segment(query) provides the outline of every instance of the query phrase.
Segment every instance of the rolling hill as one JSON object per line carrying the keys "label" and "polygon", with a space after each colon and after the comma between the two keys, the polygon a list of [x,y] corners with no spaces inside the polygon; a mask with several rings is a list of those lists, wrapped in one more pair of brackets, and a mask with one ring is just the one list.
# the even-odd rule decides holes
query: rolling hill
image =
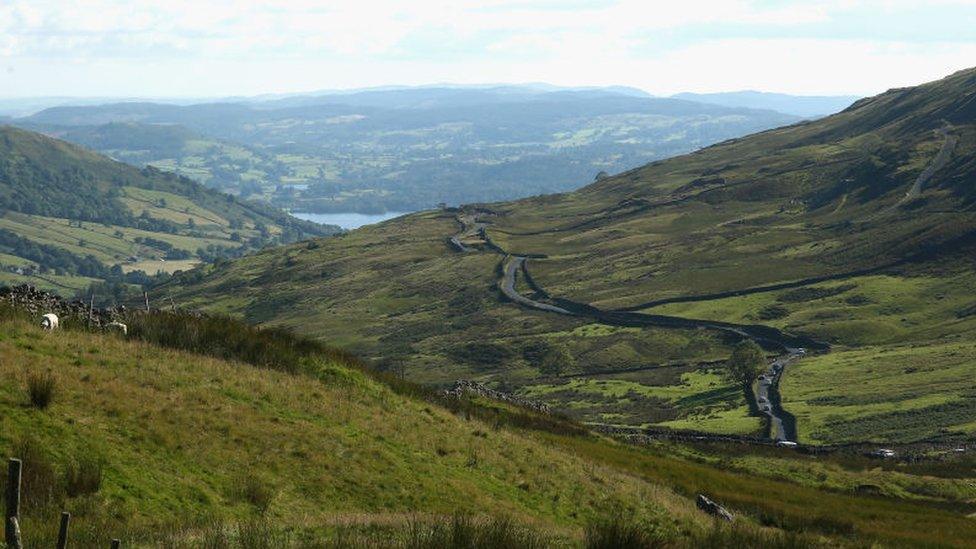
{"label": "rolling hill", "polygon": [[773,110],[805,118],[816,118],[836,113],[846,108],[861,98],[856,96],[803,96],[746,90],[747,91],[708,93],[680,93],[673,96],[674,98],[738,108],[756,108]]}
{"label": "rolling hill", "polygon": [[[833,352],[808,357],[789,367],[781,383],[783,409],[794,411],[799,439],[807,442],[969,440],[976,431],[976,399],[967,383],[976,365],[976,348],[966,342],[976,329],[971,290],[976,278],[972,251],[976,233],[976,69],[917,87],[897,89],[860,101],[836,115],[739,138],[610,177],[572,193],[411,215],[335,239],[270,250],[173,280],[161,290],[178,301],[330,339],[420,381],[441,384],[459,377],[479,378],[552,403],[588,422],[645,426],[656,425],[731,433],[760,433],[763,426],[744,394],[721,375],[721,365],[743,332],[800,335]],[[514,292],[531,298],[518,305],[499,290],[504,271]],[[511,265],[515,256],[528,258],[523,269]],[[866,387],[854,396],[851,385]]]}
{"label": "rolling hill", "polygon": [[687,152],[715,142],[795,121],[797,117],[767,110],[724,107],[675,99],[638,96],[631,90],[603,89],[544,89],[527,85],[478,88],[416,88],[360,91],[262,100],[239,100],[183,105],[137,102],[71,107],[54,107],[14,121],[19,125],[86,146],[127,162],[175,171],[210,186],[247,198],[261,199],[298,212],[369,212],[425,210],[439,204],[499,200],[574,189],[593,180],[597,173],[619,171],[656,159]]}
{"label": "rolling hill", "polygon": [[244,202],[209,189],[189,179],[152,168],[139,169],[43,135],[9,127],[0,128],[0,280],[10,283],[28,282],[69,293],[100,280],[141,283],[159,271],[185,270],[202,261],[236,256],[263,246],[330,234],[338,230],[297,220],[267,205]]}

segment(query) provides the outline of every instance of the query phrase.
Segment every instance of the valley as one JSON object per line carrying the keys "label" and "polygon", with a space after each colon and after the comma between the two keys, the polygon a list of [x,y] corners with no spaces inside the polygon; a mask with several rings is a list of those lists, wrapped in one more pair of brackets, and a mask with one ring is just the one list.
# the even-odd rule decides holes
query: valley
{"label": "valley", "polygon": [[976,541],[976,79],[973,2],[709,2],[580,1],[327,2],[88,0],[72,2],[0,1],[0,443],[1,549],[959,549]]}
{"label": "valley", "polygon": [[[658,426],[722,433],[762,434],[764,421],[744,393],[721,376],[723,362],[742,335],[792,348],[808,347],[813,354],[790,364],[781,377],[781,407],[796,418],[797,441],[808,443],[964,440],[975,431],[965,422],[935,424],[952,416],[965,417],[970,396],[957,380],[954,393],[913,383],[902,398],[914,411],[893,415],[883,407],[843,406],[850,385],[824,388],[793,383],[818,371],[826,376],[837,358],[865,348],[897,350],[901,345],[936,351],[976,330],[968,311],[976,196],[967,182],[975,137],[970,103],[972,70],[936,82],[867,99],[836,115],[736,139],[598,181],[573,193],[414,214],[357,231],[330,242],[288,247],[207,272],[202,281],[189,284],[177,277],[162,290],[177,301],[339,341],[383,367],[402,368],[412,380],[444,384],[459,378],[474,378],[541,399],[588,423],[639,427]],[[925,174],[920,195],[904,203],[905,194]],[[852,435],[840,428],[854,418],[865,426]],[[887,430],[869,429],[872,421],[891,423]],[[258,300],[236,297],[260,289]]]}

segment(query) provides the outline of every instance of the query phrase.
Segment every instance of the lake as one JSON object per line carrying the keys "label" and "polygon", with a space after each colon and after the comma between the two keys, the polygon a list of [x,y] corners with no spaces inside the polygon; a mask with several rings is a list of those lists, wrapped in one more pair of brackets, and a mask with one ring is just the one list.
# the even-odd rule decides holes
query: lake
{"label": "lake", "polygon": [[380,214],[338,213],[308,213],[294,212],[290,215],[303,220],[310,221],[321,224],[334,225],[338,225],[344,229],[351,230],[367,225],[378,223],[411,212],[387,212]]}

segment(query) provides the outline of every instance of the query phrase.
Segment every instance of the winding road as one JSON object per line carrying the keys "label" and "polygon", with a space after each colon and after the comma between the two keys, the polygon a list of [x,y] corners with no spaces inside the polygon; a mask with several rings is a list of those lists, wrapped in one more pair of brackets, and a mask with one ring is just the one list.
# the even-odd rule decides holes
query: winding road
{"label": "winding road", "polygon": [[943,144],[934,158],[918,176],[899,204],[912,200],[920,195],[925,185],[934,175],[939,170],[947,163],[959,139],[950,133],[951,126],[946,121],[946,126],[935,131],[944,138]]}
{"label": "winding road", "polygon": [[[782,408],[778,387],[781,378],[787,366],[803,357],[808,349],[827,352],[830,346],[809,338],[788,334],[770,326],[738,324],[643,313],[637,311],[668,303],[694,302],[802,287],[812,284],[875,273],[912,260],[906,257],[897,262],[872,268],[708,295],[680,296],[660,299],[617,310],[602,310],[591,305],[551,296],[533,280],[528,271],[528,256],[510,253],[493,242],[487,234],[488,223],[480,219],[482,215],[494,215],[489,210],[463,208],[456,218],[461,227],[460,231],[449,238],[450,245],[461,253],[488,251],[502,255],[502,277],[497,286],[506,298],[521,306],[550,313],[589,318],[607,325],[715,330],[754,340],[766,349],[778,351],[779,355],[771,362],[756,383],[755,402],[760,412],[769,419],[769,438],[777,442],[796,442],[796,427],[794,417]],[[684,195],[658,204],[641,200],[619,205],[597,218],[565,226],[526,233],[507,232],[512,235],[529,235],[565,231],[638,214],[653,208],[684,201],[714,189],[707,189],[701,193]],[[951,132],[952,128],[947,121],[944,127],[935,131],[945,139],[940,150],[915,180],[904,196],[892,209],[920,196],[929,180],[947,164],[959,140]],[[518,292],[518,275],[520,271],[533,292],[535,300]]]}
{"label": "winding road", "polygon": [[[534,283],[528,273],[528,257],[510,254],[488,240],[486,232],[487,223],[480,221],[476,213],[458,215],[457,220],[462,226],[462,230],[449,239],[452,246],[459,251],[466,253],[485,249],[503,255],[502,276],[498,283],[499,289],[506,298],[521,306],[550,313],[589,318],[608,325],[715,330],[754,340],[765,348],[780,351],[780,355],[770,363],[768,370],[757,385],[756,400],[760,410],[770,420],[770,436],[778,441],[796,440],[795,426],[790,415],[789,421],[783,420],[788,415],[780,405],[777,389],[778,382],[787,364],[793,362],[805,353],[805,347],[827,351],[827,346],[809,338],[787,334],[775,328],[762,325],[746,325],[635,312],[628,310],[601,310],[591,305],[560,298],[553,298]],[[528,297],[518,292],[518,274],[521,270],[526,281],[545,301]],[[472,244],[473,238],[478,243]]]}

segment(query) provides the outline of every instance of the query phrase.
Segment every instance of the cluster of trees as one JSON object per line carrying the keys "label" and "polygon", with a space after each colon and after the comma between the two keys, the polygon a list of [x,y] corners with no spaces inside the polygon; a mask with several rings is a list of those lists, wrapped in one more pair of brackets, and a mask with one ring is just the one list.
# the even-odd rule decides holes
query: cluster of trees
{"label": "cluster of trees", "polygon": [[67,274],[98,278],[105,278],[111,270],[93,255],[80,256],[60,247],[36,243],[6,229],[0,229],[0,251],[32,261],[38,264],[40,273],[53,272],[60,275]]}
{"label": "cluster of trees", "polygon": [[163,251],[167,260],[173,260],[188,259],[192,257],[192,253],[184,249],[180,249],[175,247],[169,242],[150,237],[136,237],[135,242]]}

